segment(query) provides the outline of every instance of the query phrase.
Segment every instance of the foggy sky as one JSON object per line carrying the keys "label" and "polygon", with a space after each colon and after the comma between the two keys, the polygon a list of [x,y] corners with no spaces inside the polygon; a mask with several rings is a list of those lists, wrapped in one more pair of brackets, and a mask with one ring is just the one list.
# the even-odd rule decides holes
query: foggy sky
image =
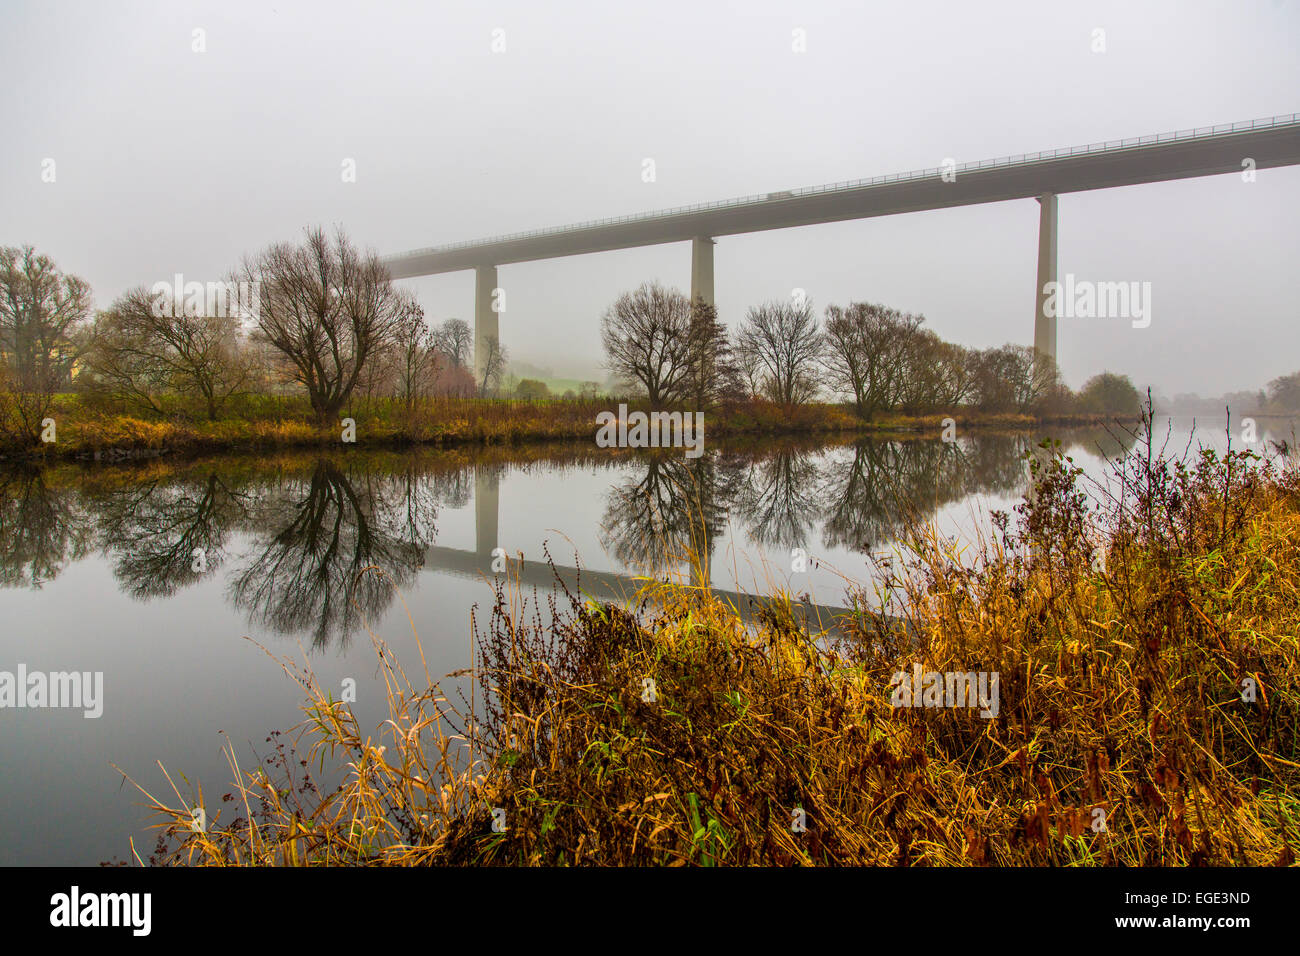
{"label": "foggy sky", "polygon": [[[315,225],[342,224],[356,241],[384,254],[566,223],[935,166],[1300,111],[1300,5],[1292,0],[1219,3],[869,3],[660,0],[656,2],[218,3],[0,2],[0,246],[30,243],[91,283],[100,309],[129,287],[166,279],[219,280],[242,256]],[[1059,272],[1090,280],[1152,282],[1152,325],[1141,330],[1120,319],[1060,319],[1058,357],[1069,385],[1107,368],[1170,393],[1254,389],[1300,365],[1300,168],[1260,171],[1254,184],[1231,175],[1060,196]],[[817,307],[868,300],[923,314],[941,336],[971,346],[1032,343],[1038,206],[1033,199],[721,238],[714,251],[719,316],[733,326],[750,306],[804,288]],[[617,294],[653,278],[689,291],[689,243],[501,267],[499,279],[508,296],[500,334],[513,357],[584,376],[602,360],[597,319]],[[411,281],[432,321],[473,315],[473,276],[468,272]],[[806,30],[807,52],[792,50],[793,30]],[[56,182],[41,182],[44,160],[55,160]],[[1094,28],[1105,30],[1105,53],[1092,52]],[[655,160],[656,182],[642,181],[644,159]],[[356,182],[342,181],[346,159],[355,160]],[[193,51],[195,29],[202,29],[206,52]]]}

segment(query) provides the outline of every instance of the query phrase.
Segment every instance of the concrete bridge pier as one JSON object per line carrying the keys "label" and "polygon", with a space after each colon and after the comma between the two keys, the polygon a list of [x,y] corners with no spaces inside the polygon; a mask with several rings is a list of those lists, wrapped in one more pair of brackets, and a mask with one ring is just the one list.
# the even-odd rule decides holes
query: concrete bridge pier
{"label": "concrete bridge pier", "polygon": [[[1047,316],[1045,309],[1047,295],[1044,291],[1046,284],[1057,281],[1057,252],[1058,248],[1057,231],[1057,194],[1048,193],[1038,197],[1040,213],[1034,340],[1034,350],[1047,354],[1055,361],[1057,356],[1057,315]],[[1059,295],[1056,300],[1058,314],[1060,307]]]}
{"label": "concrete bridge pier", "polygon": [[[474,497],[476,544],[476,556],[486,562],[490,562],[493,550],[498,547],[499,485],[499,475],[497,469],[482,465],[478,465],[475,470],[475,490]],[[485,564],[485,568],[491,565]]]}
{"label": "concrete bridge pier", "polygon": [[713,249],[715,242],[711,237],[696,237],[692,241],[691,300],[693,304],[697,298],[702,298],[709,305],[715,305],[714,290],[714,272]]}
{"label": "concrete bridge pier", "polygon": [[493,310],[493,294],[497,286],[497,269],[495,265],[480,265],[475,267],[475,309],[474,334],[475,338],[474,361],[476,384],[482,384],[486,367],[488,351],[487,341],[491,337],[496,337],[499,343],[499,326],[498,313]]}

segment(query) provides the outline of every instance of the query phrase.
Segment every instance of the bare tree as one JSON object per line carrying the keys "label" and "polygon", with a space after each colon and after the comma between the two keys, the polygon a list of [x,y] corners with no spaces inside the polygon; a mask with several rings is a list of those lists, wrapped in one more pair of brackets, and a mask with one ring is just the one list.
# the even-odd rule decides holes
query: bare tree
{"label": "bare tree", "polygon": [[241,278],[251,283],[260,283],[259,333],[274,347],[293,378],[305,387],[316,418],[322,422],[335,418],[354,390],[368,361],[392,341],[403,309],[388,271],[373,252],[360,253],[339,229],[332,243],[320,228],[308,230],[305,245],[276,244],[242,265]]}
{"label": "bare tree", "polygon": [[141,287],[121,295],[108,310],[96,316],[91,346],[87,354],[87,370],[95,388],[103,389],[156,412],[165,413],[164,396],[169,393],[196,395],[202,402],[209,420],[215,420],[229,395],[248,384],[251,368],[243,353],[239,320],[235,315],[193,315],[180,308],[179,303],[164,303]]}
{"label": "bare tree", "polygon": [[446,354],[439,350],[435,342],[435,337],[425,322],[424,312],[413,294],[401,292],[402,309],[397,331],[396,366],[396,380],[397,397],[403,400],[408,414],[412,412],[417,399],[431,390]]}
{"label": "bare tree", "polygon": [[89,285],[78,277],[63,274],[49,257],[36,253],[32,246],[0,248],[0,359],[4,362],[0,372],[0,428],[19,442],[36,442],[57,390],[69,382],[80,350],[80,329],[89,315],[91,298]]}
{"label": "bare tree", "polygon": [[831,386],[851,395],[859,416],[869,419],[878,411],[893,409],[901,402],[910,352],[924,318],[875,304],[853,303],[847,308],[828,306],[826,328],[827,358]]}
{"label": "bare tree", "polygon": [[954,391],[960,391],[964,363],[958,357],[961,349],[945,342],[931,330],[919,329],[900,344],[902,368],[898,396],[903,407],[914,412],[954,403],[948,399]]}
{"label": "bare tree", "polygon": [[[1015,347],[1028,356],[1028,374],[1018,383],[1017,404],[1021,411],[1031,411],[1042,408],[1052,400],[1056,398],[1063,388],[1059,368],[1053,357],[1032,347]],[[1067,388],[1065,398],[1069,397]]]}
{"label": "bare tree", "polygon": [[733,359],[739,381],[742,385],[747,398],[755,398],[762,394],[763,364],[758,354],[744,347],[743,343],[738,343],[733,353]]}
{"label": "bare tree", "polygon": [[454,369],[466,367],[472,352],[473,342],[473,332],[466,322],[458,318],[449,318],[439,326],[436,336],[438,348],[448,356]]}
{"label": "bare tree", "polygon": [[939,403],[946,406],[955,406],[967,403],[973,394],[973,362],[974,350],[960,345],[944,342],[938,358],[941,380]]}
{"label": "bare tree", "polygon": [[1056,389],[1059,379],[1059,374],[1055,361],[1049,356],[1030,347],[1008,344],[1003,346],[979,351],[974,360],[973,389],[980,407],[990,411],[1011,411],[1026,412],[1032,410]]}
{"label": "bare tree", "polygon": [[691,325],[692,311],[690,300],[680,292],[665,288],[657,283],[643,283],[636,291],[621,295],[601,319],[601,334],[607,357],[607,368],[616,378],[638,385],[644,390],[654,406],[685,399],[692,394],[694,359]]}
{"label": "bare tree", "polygon": [[473,397],[477,390],[473,375],[467,367],[455,367],[444,353],[441,352],[431,389],[434,394],[461,397]]}
{"label": "bare tree", "polygon": [[738,333],[738,349],[756,368],[758,383],[768,398],[785,405],[797,404],[811,399],[817,392],[816,373],[823,346],[817,319],[809,301],[796,306],[793,302],[773,301],[750,309]]}
{"label": "bare tree", "polygon": [[393,395],[396,391],[397,368],[400,362],[397,335],[395,331],[393,339],[374,352],[358,376],[356,384],[346,405],[348,415],[354,414],[358,401],[363,414],[369,414],[372,410],[375,396]]}
{"label": "bare tree", "polygon": [[482,369],[482,376],[478,384],[479,396],[484,397],[494,394],[500,390],[505,372],[508,359],[507,349],[501,343],[497,335],[490,335],[484,338],[485,354]]}
{"label": "bare tree", "polygon": [[732,346],[726,329],[718,320],[716,307],[697,296],[692,306],[690,323],[689,385],[688,392],[697,409],[706,409],[723,400],[734,400],[740,398],[745,388],[734,362]]}

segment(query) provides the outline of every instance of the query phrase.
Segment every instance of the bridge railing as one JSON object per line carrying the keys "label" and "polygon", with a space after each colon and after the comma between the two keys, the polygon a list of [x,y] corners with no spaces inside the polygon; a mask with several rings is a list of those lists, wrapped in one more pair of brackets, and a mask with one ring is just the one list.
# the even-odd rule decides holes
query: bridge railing
{"label": "bridge railing", "polygon": [[388,258],[393,259],[440,253],[510,241],[515,241],[635,222],[647,222],[670,217],[722,208],[741,208],[758,204],[935,177],[947,171],[957,173],[1027,165],[1068,157],[1158,145],[1176,141],[1227,135],[1280,126],[1300,124],[1300,113],[1291,114],[1095,143],[957,164],[949,169],[937,167],[709,202],[520,232],[414,250]]}

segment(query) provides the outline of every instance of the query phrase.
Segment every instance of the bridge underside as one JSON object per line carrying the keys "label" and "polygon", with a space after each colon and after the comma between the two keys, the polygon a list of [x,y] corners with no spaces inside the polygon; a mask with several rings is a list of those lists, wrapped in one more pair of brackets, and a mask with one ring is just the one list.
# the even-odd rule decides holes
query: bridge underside
{"label": "bridge underside", "polygon": [[1040,200],[1040,227],[1034,331],[1035,347],[1056,357],[1056,319],[1043,314],[1044,285],[1056,278],[1057,196],[1066,193],[1232,173],[1300,164],[1300,115],[1227,127],[1127,140],[1071,150],[922,171],[872,181],[793,191],[699,207],[405,253],[384,260],[395,279],[476,269],[476,343],[497,332],[497,315],[491,308],[491,293],[496,287],[496,269],[501,265],[675,242],[692,242],[692,294],[713,302],[713,241],[716,237],[952,207],[1031,198]]}

